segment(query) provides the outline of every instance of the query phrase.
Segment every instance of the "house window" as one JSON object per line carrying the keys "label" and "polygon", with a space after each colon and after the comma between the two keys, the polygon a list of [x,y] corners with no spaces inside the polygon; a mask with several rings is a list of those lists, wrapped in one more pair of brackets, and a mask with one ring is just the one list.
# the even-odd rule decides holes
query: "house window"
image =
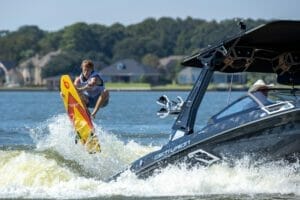
{"label": "house window", "polygon": [[118,63],[116,67],[117,67],[117,70],[122,70],[126,69],[126,65],[123,63]]}

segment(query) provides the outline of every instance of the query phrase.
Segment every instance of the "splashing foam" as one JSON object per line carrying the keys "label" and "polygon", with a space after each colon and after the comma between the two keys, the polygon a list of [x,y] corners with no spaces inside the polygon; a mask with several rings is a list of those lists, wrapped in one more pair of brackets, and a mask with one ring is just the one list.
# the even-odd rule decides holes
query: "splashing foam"
{"label": "splashing foam", "polygon": [[[127,196],[153,197],[158,196],[190,196],[222,194],[272,194],[276,193],[285,194],[294,194],[300,196],[300,163],[288,164],[281,162],[262,164],[257,167],[253,166],[248,158],[237,161],[235,166],[231,167],[223,163],[206,168],[202,167],[189,169],[184,166],[170,166],[159,173],[145,180],[138,179],[131,171],[125,171],[116,181],[104,182],[102,178],[114,173],[120,166],[126,165],[134,159],[150,151],[154,147],[145,147],[133,142],[125,144],[110,134],[106,133],[98,127],[96,128],[100,137],[103,151],[101,154],[93,155],[88,154],[80,145],[74,145],[72,127],[65,116],[58,116],[49,121],[46,126],[39,129],[32,135],[36,134],[35,138],[39,138],[37,142],[37,151],[0,151],[0,198],[87,198],[118,195]],[[60,163],[56,158],[49,157],[45,151],[54,150],[66,159],[78,162],[86,171],[93,171],[97,176],[88,177],[76,172],[70,167]],[[46,133],[46,136],[38,136]]]}
{"label": "splashing foam", "polygon": [[147,196],[181,196],[219,194],[248,194],[269,193],[292,194],[300,195],[300,177],[299,170],[300,164],[299,162],[291,165],[280,163],[271,163],[259,166],[260,167],[249,167],[249,160],[246,158],[236,162],[236,167],[231,167],[224,163],[222,164],[214,165],[208,168],[200,167],[199,168],[187,169],[184,165],[179,167],[175,166],[170,166],[158,174],[145,180],[140,180],[130,173],[125,173],[110,187],[115,187],[112,191],[118,191],[118,188],[123,188],[127,185],[132,186],[127,188],[126,194],[130,195]]}
{"label": "splashing foam", "polygon": [[300,185],[299,162],[292,165],[288,165],[280,163],[275,163],[263,165],[259,167],[249,167],[248,159],[239,161],[235,167],[230,167],[224,163],[207,168],[202,167],[190,169],[187,169],[183,166],[170,166],[158,174],[145,180],[138,179],[134,174],[128,171],[124,172],[116,181],[106,182],[92,178],[83,177],[74,173],[64,166],[60,166],[55,160],[48,159],[42,154],[33,153],[21,151],[0,151],[0,198],[14,198],[18,197],[27,198],[80,198],[121,195],[122,196],[142,196],[146,197],[165,196],[195,196],[219,194],[273,194],[275,193],[300,195]]}
{"label": "splashing foam", "polygon": [[68,115],[59,115],[50,119],[48,122],[33,130],[31,134],[37,145],[37,150],[42,151],[53,150],[57,152],[65,159],[77,162],[86,171],[94,177],[102,180],[107,178],[122,170],[130,163],[134,160],[158,148],[159,147],[143,146],[132,141],[126,144],[118,139],[117,137],[110,133],[105,132],[100,126],[95,125],[95,129],[100,141],[102,152],[98,154],[88,154],[81,144],[75,144],[75,134],[71,123],[67,116]]}

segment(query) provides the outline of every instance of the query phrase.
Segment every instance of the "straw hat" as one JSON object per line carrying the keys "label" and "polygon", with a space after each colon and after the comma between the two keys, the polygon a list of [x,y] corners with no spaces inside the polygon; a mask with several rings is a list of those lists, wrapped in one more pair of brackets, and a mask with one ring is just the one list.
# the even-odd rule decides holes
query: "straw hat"
{"label": "straw hat", "polygon": [[251,92],[257,91],[261,90],[268,89],[273,86],[275,85],[271,84],[267,85],[263,80],[260,79],[258,80],[250,87],[248,91]]}

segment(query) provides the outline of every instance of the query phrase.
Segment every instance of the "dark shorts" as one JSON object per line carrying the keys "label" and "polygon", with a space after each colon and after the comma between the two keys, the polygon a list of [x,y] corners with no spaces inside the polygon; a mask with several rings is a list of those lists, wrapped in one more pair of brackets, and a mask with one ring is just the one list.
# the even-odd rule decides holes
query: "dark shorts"
{"label": "dark shorts", "polygon": [[[94,108],[97,102],[97,101],[101,94],[98,95],[94,97],[87,97],[88,99],[87,107],[92,108]],[[107,101],[100,107],[104,107],[107,106],[107,105],[109,101],[108,98]]]}

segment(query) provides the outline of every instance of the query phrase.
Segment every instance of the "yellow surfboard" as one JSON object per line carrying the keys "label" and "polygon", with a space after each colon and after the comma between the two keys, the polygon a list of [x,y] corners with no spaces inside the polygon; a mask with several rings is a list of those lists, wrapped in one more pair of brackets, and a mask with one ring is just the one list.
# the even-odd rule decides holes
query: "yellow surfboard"
{"label": "yellow surfboard", "polygon": [[69,117],[72,122],[76,132],[77,137],[84,146],[89,153],[94,153],[101,152],[99,141],[97,137],[94,133],[94,128],[88,109],[83,102],[69,75],[62,75],[60,81],[60,86],[61,94],[65,108]]}

